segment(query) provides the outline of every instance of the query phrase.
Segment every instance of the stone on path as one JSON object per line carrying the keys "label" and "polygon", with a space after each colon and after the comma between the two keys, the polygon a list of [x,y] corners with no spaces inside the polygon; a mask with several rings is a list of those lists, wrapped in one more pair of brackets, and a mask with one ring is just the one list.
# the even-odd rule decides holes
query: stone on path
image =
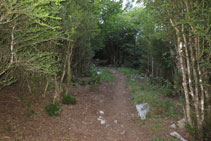
{"label": "stone on path", "polygon": [[104,113],[104,111],[99,111],[99,113],[103,115]]}
{"label": "stone on path", "polygon": [[119,133],[122,135],[125,135],[126,131],[125,130]]}
{"label": "stone on path", "polygon": [[102,125],[106,123],[106,119],[105,121],[102,116],[99,116],[98,119]]}
{"label": "stone on path", "polygon": [[171,125],[170,128],[176,129],[176,127],[180,128],[181,129],[185,127],[185,118],[182,119],[178,121],[177,122],[177,123]]}
{"label": "stone on path", "polygon": [[185,118],[182,119],[177,122],[177,126],[180,128],[184,128],[185,126]]}
{"label": "stone on path", "polygon": [[145,120],[146,118],[146,114],[147,114],[149,110],[149,106],[150,107],[148,103],[143,103],[145,104],[136,105],[136,108],[138,112],[140,117],[141,117],[141,120]]}
{"label": "stone on path", "polygon": [[176,129],[176,125],[174,124],[173,124],[169,127],[175,129]]}
{"label": "stone on path", "polygon": [[187,140],[183,138],[180,134],[174,131],[175,132],[171,132],[170,135],[180,140],[181,141],[187,141]]}
{"label": "stone on path", "polygon": [[118,124],[118,121],[116,120],[113,121],[115,122],[113,123]]}

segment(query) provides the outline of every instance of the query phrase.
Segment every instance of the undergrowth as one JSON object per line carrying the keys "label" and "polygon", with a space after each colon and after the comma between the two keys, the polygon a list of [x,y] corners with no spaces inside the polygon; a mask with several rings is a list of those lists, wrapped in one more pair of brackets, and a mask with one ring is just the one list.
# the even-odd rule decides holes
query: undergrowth
{"label": "undergrowth", "polygon": [[94,66],[90,69],[90,76],[91,76],[89,80],[89,84],[92,85],[98,85],[102,83],[102,82],[106,82],[109,83],[114,82],[114,76],[108,69],[104,68],[98,68]]}
{"label": "undergrowth", "polygon": [[116,69],[128,77],[130,77],[134,76],[139,75],[139,71],[133,69],[127,68],[121,68],[123,67]]}
{"label": "undergrowth", "polygon": [[156,110],[156,112],[161,114],[165,116],[166,117],[179,117],[180,114],[179,113],[176,108],[178,106],[176,102],[170,100],[168,101],[163,99],[162,97],[162,93],[159,93],[161,92],[152,88],[154,87],[149,86],[143,87],[145,86],[140,86],[140,83],[137,81],[131,81],[130,79],[129,84],[129,89],[130,89],[133,100],[133,104],[135,105],[143,103],[149,103],[154,110]]}
{"label": "undergrowth", "polygon": [[46,113],[50,116],[56,116],[60,114],[62,109],[61,110],[61,105],[58,103],[50,103],[52,104],[48,104],[45,108]]}
{"label": "undergrowth", "polygon": [[[138,104],[147,103],[150,105],[150,110],[147,114],[147,119],[148,123],[147,126],[146,125],[146,121],[143,121],[139,120],[139,125],[145,127],[151,128],[151,130],[156,131],[165,130],[162,126],[164,119],[171,118],[181,118],[182,114],[183,113],[179,112],[177,108],[182,108],[182,106],[178,104],[179,103],[175,101],[166,95],[171,92],[168,91],[164,91],[169,89],[158,88],[160,87],[153,85],[152,85],[147,82],[148,78],[144,75],[135,70],[126,68],[118,68],[118,71],[122,73],[127,76],[128,80],[128,87],[131,93],[132,98],[132,102],[134,106]],[[160,136],[158,137],[152,137],[154,138],[150,141],[178,141],[177,139],[173,138],[168,138],[165,136]]]}
{"label": "undergrowth", "polygon": [[179,141],[181,140],[171,137],[173,138],[168,139],[165,137],[155,137],[157,138],[153,138],[153,139],[149,141]]}
{"label": "undergrowth", "polygon": [[77,104],[76,103],[76,98],[69,95],[63,95],[62,98],[62,103],[68,105],[72,104],[73,105]]}
{"label": "undergrowth", "polygon": [[168,98],[169,99],[164,99],[165,94],[163,93],[163,89],[161,92],[158,87],[145,83],[146,80],[141,76],[140,75],[138,71],[132,69],[124,68],[118,68],[118,72],[119,71],[128,77],[128,86],[131,92],[134,106],[135,105],[143,103],[147,103],[150,104],[151,108],[150,113],[147,115],[153,116],[154,113],[159,114],[166,117],[172,117],[176,118],[181,116],[181,113],[178,112],[177,107],[180,106],[178,103]]}
{"label": "undergrowth", "polygon": [[112,72],[105,68],[98,68],[98,71],[101,72],[101,80],[104,82],[109,82],[107,83],[114,82],[115,76],[114,78],[114,74]]}

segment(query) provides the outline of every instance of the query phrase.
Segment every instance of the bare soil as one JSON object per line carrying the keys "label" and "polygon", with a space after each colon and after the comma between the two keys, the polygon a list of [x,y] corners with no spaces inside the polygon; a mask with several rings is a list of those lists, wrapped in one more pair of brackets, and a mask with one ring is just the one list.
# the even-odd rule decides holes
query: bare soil
{"label": "bare soil", "polygon": [[[103,83],[102,85],[95,87],[89,86],[71,87],[71,95],[74,95],[77,99],[77,104],[69,106],[67,105],[62,105],[62,112],[60,116],[50,117],[45,113],[45,107],[50,101],[52,96],[50,93],[44,98],[38,94],[30,95],[25,91],[19,90],[15,87],[12,87],[2,90],[0,94],[0,140],[7,141],[12,141],[16,140],[25,141],[148,141],[154,137],[161,135],[166,135],[170,133],[169,125],[175,120],[171,119],[166,119],[161,123],[162,128],[157,129],[150,125],[153,121],[142,122],[138,116],[135,108],[132,104],[130,93],[126,86],[127,80],[125,76],[114,70],[110,70],[115,74],[115,81],[113,84]],[[102,125],[98,119],[100,115],[107,122]],[[104,114],[99,113],[103,110]]]}

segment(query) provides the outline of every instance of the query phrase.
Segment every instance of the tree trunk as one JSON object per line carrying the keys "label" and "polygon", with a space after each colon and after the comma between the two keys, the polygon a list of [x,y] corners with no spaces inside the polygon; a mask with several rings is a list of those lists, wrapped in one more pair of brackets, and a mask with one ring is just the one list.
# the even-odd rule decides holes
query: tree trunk
{"label": "tree trunk", "polygon": [[177,50],[180,63],[181,69],[183,80],[183,85],[182,83],[183,87],[185,96],[185,113],[187,121],[190,125],[192,125],[191,112],[190,103],[189,92],[187,84],[187,80],[186,75],[185,66],[183,58],[183,47],[180,35],[180,31],[175,25],[175,21],[174,23],[172,19],[170,19],[170,21],[173,27],[175,28],[177,37]]}
{"label": "tree trunk", "polygon": [[15,56],[14,49],[15,39],[14,34],[15,30],[14,32],[15,28],[15,24],[12,28],[11,37],[11,42],[10,49],[11,53],[10,62],[11,65],[14,61],[14,54]]}

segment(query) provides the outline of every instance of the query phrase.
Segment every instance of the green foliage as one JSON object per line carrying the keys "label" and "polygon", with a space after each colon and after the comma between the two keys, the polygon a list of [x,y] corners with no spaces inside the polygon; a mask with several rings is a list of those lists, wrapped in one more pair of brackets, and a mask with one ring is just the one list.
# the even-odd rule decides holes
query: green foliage
{"label": "green foliage", "polygon": [[74,83],[78,83],[79,81],[79,80],[76,76],[72,75],[71,78],[71,82]]}
{"label": "green foliage", "polygon": [[153,86],[144,84],[145,85],[141,85],[141,82],[147,80],[141,80],[140,77],[136,76],[138,75],[138,71],[130,69],[122,68],[117,69],[124,74],[128,76],[129,82],[128,84],[130,89],[133,100],[133,104],[135,105],[143,103],[149,103],[152,107],[151,113],[149,114],[154,115],[152,112],[154,110],[157,112],[155,113],[160,113],[160,115],[164,115],[166,117],[177,117],[181,116],[181,114],[177,109],[178,105],[173,101],[168,101],[163,99],[162,97],[163,93]]}
{"label": "green foliage", "polygon": [[106,68],[98,68],[98,72],[102,73],[101,74],[101,80],[104,82],[109,82],[107,83],[114,82],[115,77],[114,76],[114,75],[111,71]]}
{"label": "green foliage", "polygon": [[162,126],[158,124],[157,124],[153,126],[152,129],[153,130],[161,130],[162,128]]}
{"label": "green foliage", "polygon": [[94,85],[98,85],[102,83],[103,82],[109,82],[107,83],[112,82],[114,81],[114,77],[113,73],[111,73],[108,69],[104,68],[98,68],[94,65],[92,65],[90,69],[90,76],[91,76],[89,80],[89,84]]}
{"label": "green foliage", "polygon": [[100,84],[102,80],[101,79],[102,75],[100,71],[98,71],[98,70],[94,65],[90,68],[90,72],[91,78],[90,76],[89,84],[94,85],[99,85]]}
{"label": "green foliage", "polygon": [[9,86],[15,83],[16,81],[17,83],[17,79],[12,76],[8,76],[8,74],[6,77],[6,75],[2,77],[0,77],[0,89],[5,88],[3,87]]}
{"label": "green foliage", "polygon": [[80,86],[79,83],[75,82],[71,85],[78,87]]}
{"label": "green foliage", "polygon": [[50,116],[58,116],[61,112],[62,111],[61,106],[59,103],[52,103],[47,105],[46,104],[45,110],[46,114],[48,114]]}
{"label": "green foliage", "polygon": [[[74,75],[81,76],[86,76],[89,68],[89,64],[91,59],[93,56],[93,51],[97,48],[93,42],[92,44],[93,38],[97,36],[99,31],[98,30],[97,24],[99,20],[99,15],[100,11],[101,3],[103,3],[98,0],[94,1],[74,0],[73,0],[71,1],[67,1],[63,2],[63,6],[60,11],[60,15],[62,18],[62,30],[64,31],[65,35],[65,40],[61,42],[63,43],[64,48],[60,51],[64,53],[62,54],[66,54],[68,49],[64,47],[70,45],[69,46],[72,48],[71,65],[72,72]],[[62,61],[63,59],[63,64],[66,56],[64,55]]]}
{"label": "green foliage", "polygon": [[62,103],[68,105],[73,104],[71,105],[75,105],[77,101],[75,97],[73,97],[68,94],[67,95],[63,95],[62,98]]}
{"label": "green foliage", "polygon": [[139,71],[134,69],[129,68],[125,68],[121,67],[122,68],[118,68],[118,71],[122,73],[128,77],[130,77],[135,76],[139,74]]}
{"label": "green foliage", "polygon": [[164,88],[166,89],[163,89],[164,95],[168,97],[170,97],[174,94],[172,94],[172,90],[168,88]]}
{"label": "green foliage", "polygon": [[[16,72],[26,72],[35,73],[38,75],[42,75],[42,74],[50,76],[57,74],[59,70],[57,62],[61,60],[55,58],[60,56],[54,51],[56,45],[55,41],[61,37],[60,26],[60,19],[57,14],[60,7],[61,0],[37,1],[19,1],[13,0],[9,1],[1,0],[0,29],[0,38],[1,36],[0,44],[0,48],[4,53],[6,55],[0,55],[1,60],[0,65],[0,83],[4,85],[12,84],[15,80],[22,81],[26,78],[18,79],[16,78],[23,74],[19,74]],[[5,66],[9,66],[9,69],[2,68]],[[22,71],[17,71],[17,69],[22,69]],[[49,50],[49,46],[51,47]],[[5,80],[2,79],[5,78]]]}
{"label": "green foliage", "polygon": [[176,92],[177,91],[178,91],[182,89],[181,85],[182,81],[182,78],[181,73],[175,73],[173,77],[173,86]]}
{"label": "green foliage", "polygon": [[198,134],[197,128],[196,128],[188,123],[187,122],[185,126],[188,131],[192,136],[197,137],[197,132]]}
{"label": "green foliage", "polygon": [[209,111],[206,113],[209,113],[204,116],[206,116],[205,119],[205,123],[203,127],[203,132],[205,140],[209,140],[211,137],[210,138],[211,130],[211,119],[210,121],[211,117],[211,109],[208,108],[205,110]]}
{"label": "green foliage", "polygon": [[[185,114],[187,118],[190,125],[193,125],[193,127],[187,127],[191,133],[200,138],[205,135],[202,126],[206,127],[207,123],[205,122],[207,117],[205,116],[209,110],[202,110],[206,107],[210,107],[210,96],[207,94],[210,90],[210,86],[206,86],[210,82],[210,78],[207,74],[210,70],[210,57],[208,57],[210,53],[210,17],[211,11],[210,9],[211,1],[207,0],[203,1],[180,1],[146,0],[145,3],[148,10],[152,16],[161,34],[160,39],[168,41],[170,47],[173,49],[171,46],[177,46],[178,50],[176,53],[179,58],[183,59],[178,66],[183,66],[186,70],[181,71],[183,78],[175,71],[175,76],[172,77],[173,87],[175,91],[179,91],[186,94]],[[188,85],[184,87],[184,92],[181,89],[181,83]],[[198,104],[198,101],[193,99],[201,99],[199,100],[203,103]],[[180,53],[181,48],[178,44],[183,44],[182,50]],[[198,52],[201,54],[193,54],[199,50],[203,50]],[[184,62],[189,62],[187,61],[191,61],[190,65],[185,63]],[[197,91],[198,88],[201,88],[201,90]],[[172,53],[172,58],[175,53]],[[192,99],[189,97],[195,97]],[[198,40],[196,43],[196,38]],[[176,41],[181,40],[178,42]],[[196,111],[199,110],[199,112]]]}
{"label": "green foliage", "polygon": [[157,137],[152,139],[151,141],[181,141],[179,139],[173,138],[167,139],[169,138],[164,137],[160,136],[162,137]]}
{"label": "green foliage", "polygon": [[138,56],[141,53],[138,47],[136,46],[135,41],[136,31],[133,27],[131,21],[125,18],[126,13],[122,8],[122,1],[106,1],[104,7],[101,12],[101,18],[99,23],[99,27],[101,31],[99,36],[96,37],[94,41],[97,41],[97,44],[94,46],[100,46],[101,50],[96,50],[96,58],[104,60],[107,60],[108,63],[113,65],[116,66],[130,66],[132,67],[138,64],[136,60],[137,60]]}
{"label": "green foliage", "polygon": [[83,87],[84,86],[87,84],[87,81],[85,80],[81,80],[80,83]]}

